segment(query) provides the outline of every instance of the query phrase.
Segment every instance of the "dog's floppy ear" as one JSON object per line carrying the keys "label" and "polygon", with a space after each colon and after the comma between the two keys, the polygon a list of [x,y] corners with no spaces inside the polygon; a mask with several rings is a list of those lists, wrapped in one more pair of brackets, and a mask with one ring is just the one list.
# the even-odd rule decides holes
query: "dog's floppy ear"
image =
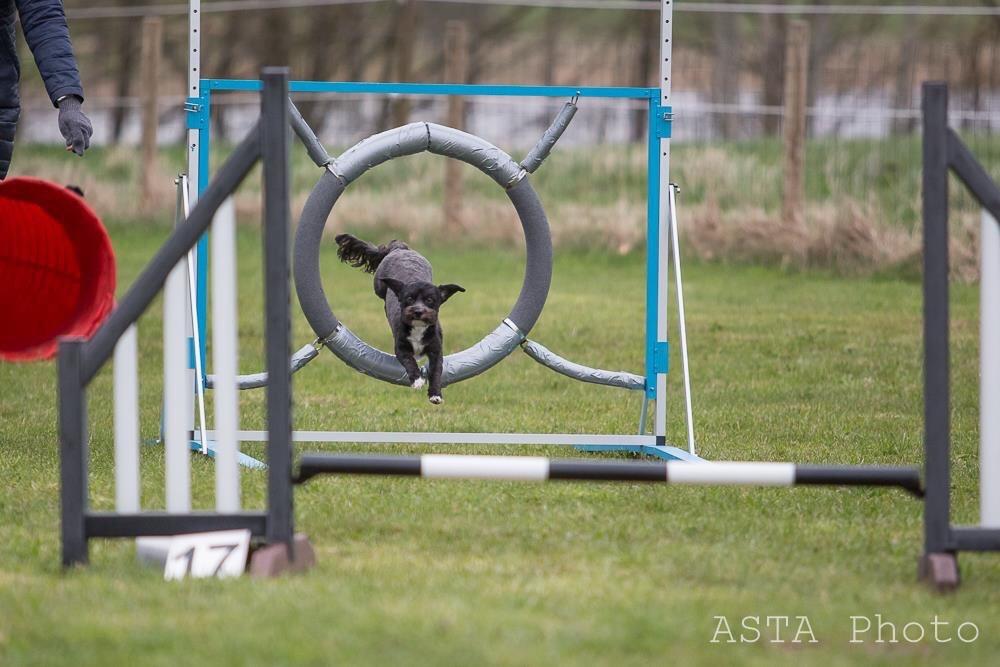
{"label": "dog's floppy ear", "polygon": [[442,304],[457,292],[465,292],[466,290],[458,284],[446,284],[437,286],[441,299]]}
{"label": "dog's floppy ear", "polygon": [[381,278],[382,283],[389,289],[398,297],[400,293],[405,286],[403,282],[396,279],[388,278]]}

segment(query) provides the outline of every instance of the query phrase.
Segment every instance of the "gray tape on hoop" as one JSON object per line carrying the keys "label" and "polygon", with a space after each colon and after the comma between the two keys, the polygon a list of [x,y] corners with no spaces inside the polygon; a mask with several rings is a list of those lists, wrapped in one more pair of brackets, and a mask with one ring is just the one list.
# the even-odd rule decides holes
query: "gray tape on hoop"
{"label": "gray tape on hoop", "polygon": [[548,368],[566,376],[580,381],[632,390],[645,390],[645,378],[625,371],[611,371],[584,366],[561,357],[537,342],[525,340],[522,347],[529,357]]}
{"label": "gray tape on hoop", "polygon": [[[319,355],[319,348],[314,344],[309,344],[304,346],[292,355],[290,362],[290,369],[293,374],[300,370]],[[265,371],[260,373],[241,375],[237,376],[237,387],[241,390],[253,389],[266,386],[268,381],[268,373]],[[210,389],[215,389],[215,375],[208,374],[205,378],[205,388]]]}
{"label": "gray tape on hoop", "polygon": [[521,161],[520,165],[527,173],[534,173],[548,156],[567,128],[578,110],[576,103],[572,101],[565,104],[550,126],[525,158]]}

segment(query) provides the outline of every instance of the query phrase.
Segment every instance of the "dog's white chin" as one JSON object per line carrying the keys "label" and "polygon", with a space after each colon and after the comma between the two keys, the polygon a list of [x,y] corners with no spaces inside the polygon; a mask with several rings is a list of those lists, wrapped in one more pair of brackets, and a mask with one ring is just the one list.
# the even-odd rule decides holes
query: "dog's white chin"
{"label": "dog's white chin", "polygon": [[429,396],[429,401],[433,404],[438,405],[443,404],[444,400],[442,396],[431,396],[430,398]]}
{"label": "dog's white chin", "polygon": [[419,389],[423,387],[425,383],[425,380],[421,377],[416,380],[411,384],[411,388],[415,389]]}

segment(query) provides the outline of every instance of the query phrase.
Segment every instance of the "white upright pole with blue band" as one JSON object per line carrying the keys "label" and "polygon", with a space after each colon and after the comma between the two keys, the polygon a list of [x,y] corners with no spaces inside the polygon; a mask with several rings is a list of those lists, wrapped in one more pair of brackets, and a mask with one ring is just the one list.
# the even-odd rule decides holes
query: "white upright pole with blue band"
{"label": "white upright pole with blue band", "polygon": [[[186,329],[190,360],[188,365],[192,368],[187,374],[193,392],[195,382],[199,383],[199,393],[201,397],[202,433],[205,428],[204,420],[202,372],[197,366],[203,366],[205,361],[201,341],[206,334],[197,318],[198,298],[196,285],[192,284],[204,267],[200,266],[198,253],[194,251],[188,253],[188,264],[189,296],[190,302],[188,311],[192,319]],[[200,95],[201,59],[201,0],[189,0],[189,49],[187,98],[195,98]],[[184,216],[196,204],[200,193],[198,185],[200,181],[200,138],[198,129],[189,129],[187,145],[187,184]],[[194,412],[192,408],[187,428],[191,431],[195,431]],[[201,442],[203,454],[208,443]],[[200,358],[201,363],[194,363],[196,357]],[[195,337],[194,333],[197,328],[199,336]],[[195,350],[196,344],[200,349]]]}
{"label": "white upright pole with blue band", "polygon": [[[659,137],[659,170],[657,188],[659,231],[658,237],[657,288],[657,305],[656,347],[666,346],[668,339],[668,321],[667,317],[669,288],[668,283],[670,252],[668,185],[670,181],[670,137]],[[660,25],[660,75],[658,84],[660,89],[659,104],[662,110],[672,105],[671,95],[672,77],[671,73],[672,57],[673,0],[661,0]],[[665,445],[667,409],[667,376],[665,368],[660,367],[655,374],[655,387],[656,395],[654,419],[654,433],[657,437],[657,445]],[[661,119],[650,118],[650,122],[660,123]]]}

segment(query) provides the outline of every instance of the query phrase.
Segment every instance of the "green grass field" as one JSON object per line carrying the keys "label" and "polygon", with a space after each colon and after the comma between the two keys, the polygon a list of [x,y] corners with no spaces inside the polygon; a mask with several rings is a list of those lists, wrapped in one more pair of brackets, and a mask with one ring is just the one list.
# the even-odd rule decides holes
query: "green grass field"
{"label": "green grass field", "polygon": [[[954,596],[935,596],[914,580],[921,543],[921,505],[897,490],[690,488],[620,484],[526,484],[325,477],[296,491],[297,527],[311,536],[320,562],[312,572],[291,579],[163,582],[158,571],[137,564],[131,542],[95,542],[88,568],[63,573],[59,566],[58,470],[54,364],[0,365],[0,665],[349,664],[721,664],[920,665],[995,664],[1000,645],[1000,558],[995,555],[963,555],[964,587]],[[702,455],[709,459],[918,465],[921,461],[920,289],[916,282],[850,279],[721,265],[690,265],[686,277],[697,433]],[[632,433],[640,410],[637,395],[569,381],[516,354],[484,376],[446,389],[446,405],[433,408],[424,395],[359,376],[327,353],[295,377],[295,423],[301,429],[437,430]],[[643,256],[566,252],[558,255],[550,302],[532,337],[572,359],[607,368],[642,369]],[[439,279],[467,287],[445,309],[448,348],[457,349],[478,340],[502,317],[518,292],[522,261],[517,251],[480,249],[457,252],[426,247]],[[976,290],[956,286],[954,312],[955,520],[973,523],[977,517]],[[390,338],[367,276],[338,264],[327,246],[324,261],[326,286],[336,311],[359,335],[386,348]],[[113,506],[110,368],[91,385],[92,505]],[[242,231],[241,358],[245,373],[261,367],[260,252],[255,229]],[[157,435],[160,399],[160,309],[158,302],[141,322],[141,414],[144,437]],[[121,285],[128,285],[167,233],[164,228],[114,226]],[[920,643],[851,643],[851,616],[876,616],[897,624],[921,622],[930,636]],[[807,616],[818,643],[772,643],[764,625],[766,616]],[[144,507],[163,507],[163,451],[151,444],[142,453]],[[710,643],[723,614],[739,640],[742,616],[759,616],[764,635],[759,643]],[[933,616],[950,623],[975,622],[981,634],[972,644],[933,642]],[[196,507],[212,506],[213,464],[198,456],[191,458]],[[242,479],[246,507],[262,506],[265,475],[247,471]],[[682,440],[680,374],[672,374],[669,433]],[[244,425],[262,427],[262,393],[243,394]],[[293,305],[295,342],[312,340],[304,319]],[[496,447],[484,451],[525,454],[539,449]],[[387,449],[400,452],[455,450],[401,446]],[[549,447],[545,455],[573,455],[572,451]]]}

